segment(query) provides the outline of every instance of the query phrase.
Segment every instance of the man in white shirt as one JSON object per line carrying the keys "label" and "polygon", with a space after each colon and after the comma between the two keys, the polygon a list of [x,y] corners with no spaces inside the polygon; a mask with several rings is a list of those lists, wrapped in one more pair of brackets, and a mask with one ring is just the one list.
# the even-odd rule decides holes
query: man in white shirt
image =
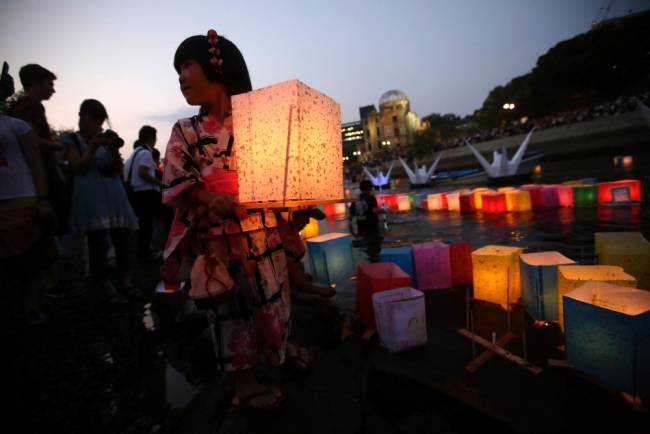
{"label": "man in white shirt", "polygon": [[161,204],[161,194],[160,189],[162,182],[155,177],[156,165],[152,153],[157,139],[156,131],[153,127],[145,125],[139,130],[139,138],[134,144],[134,151],[124,165],[123,177],[130,191],[129,198],[132,206],[139,220],[138,255],[141,260],[149,260],[152,256],[151,245],[154,217],[160,208]]}

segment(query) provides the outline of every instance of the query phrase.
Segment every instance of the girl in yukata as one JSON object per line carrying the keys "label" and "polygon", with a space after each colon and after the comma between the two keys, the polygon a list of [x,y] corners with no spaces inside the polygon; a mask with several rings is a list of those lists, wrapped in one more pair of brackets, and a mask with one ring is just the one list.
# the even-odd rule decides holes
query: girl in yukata
{"label": "girl in yukata", "polygon": [[257,381],[253,369],[263,361],[277,367],[286,360],[299,358],[302,353],[299,347],[287,344],[290,322],[287,262],[273,212],[247,212],[237,205],[237,172],[231,113],[231,97],[252,90],[247,67],[241,52],[231,41],[210,30],[207,36],[191,36],[181,43],[174,56],[174,66],[179,76],[180,89],[188,104],[201,107],[198,116],[180,120],[174,125],[165,154],[163,202],[175,208],[174,221],[166,243],[161,274],[167,290],[178,289],[181,281],[191,280],[190,296],[199,309],[206,310],[213,338],[214,351],[219,369],[236,373],[236,393],[232,400],[233,407],[251,410],[272,410],[283,401],[283,393],[275,387]]}

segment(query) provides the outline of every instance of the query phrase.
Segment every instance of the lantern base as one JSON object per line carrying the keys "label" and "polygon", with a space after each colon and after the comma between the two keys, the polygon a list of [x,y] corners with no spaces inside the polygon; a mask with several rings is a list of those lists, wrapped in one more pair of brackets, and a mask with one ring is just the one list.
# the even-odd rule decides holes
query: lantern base
{"label": "lantern base", "polygon": [[357,200],[353,198],[344,198],[340,199],[320,200],[293,200],[281,201],[249,202],[238,204],[242,207],[249,209],[267,209],[271,208],[278,209],[297,209],[335,203],[351,203]]}

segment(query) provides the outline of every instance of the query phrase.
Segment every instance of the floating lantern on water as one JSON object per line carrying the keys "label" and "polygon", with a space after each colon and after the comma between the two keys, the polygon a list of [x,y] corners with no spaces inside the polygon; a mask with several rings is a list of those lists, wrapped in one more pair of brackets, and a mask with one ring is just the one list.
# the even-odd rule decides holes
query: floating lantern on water
{"label": "floating lantern on water", "polygon": [[489,213],[493,213],[497,214],[506,212],[507,210],[506,194],[502,192],[495,192],[483,194],[483,208],[484,212]]}
{"label": "floating lantern on water", "polygon": [[315,237],[319,235],[320,234],[319,229],[318,220],[315,219],[310,217],[309,219],[309,223],[304,227],[300,233],[303,239],[307,239]]}
{"label": "floating lantern on water", "polygon": [[530,192],[525,190],[516,190],[512,191],[506,191],[506,202],[507,210],[516,212],[520,212],[531,211],[532,207]]}
{"label": "floating lantern on water", "polygon": [[411,285],[411,277],[401,269],[395,263],[369,263],[357,265],[357,278],[356,311],[367,327],[372,329],[376,328],[375,321],[375,317],[372,302],[372,294],[400,287],[407,287]]}
{"label": "floating lantern on water", "polygon": [[590,282],[569,293],[564,295],[567,361],[577,368],[622,391],[635,395],[650,388],[650,310],[650,293],[633,288],[598,282]]}
{"label": "floating lantern on water", "polygon": [[597,205],[598,189],[598,185],[573,185],[573,192],[574,206],[579,207],[588,207]]}
{"label": "floating lantern on water", "polygon": [[332,203],[325,204],[324,209],[324,213],[327,217],[331,217],[339,215],[345,215],[347,210],[346,204],[342,202]]}
{"label": "floating lantern on water", "polygon": [[345,197],[348,197],[352,195],[352,189],[348,188],[346,188],[344,189]]}
{"label": "floating lantern on water", "polygon": [[460,199],[459,197],[460,207],[460,213],[472,213],[476,211],[475,193],[471,192],[460,193]]}
{"label": "floating lantern on water", "polygon": [[325,201],[343,198],[342,156],[339,103],[295,79],[232,97],[233,127],[236,139],[236,149],[238,188],[238,203],[263,202],[277,202],[281,207],[288,201]]}
{"label": "floating lantern on water", "polygon": [[414,244],[412,248],[413,261],[416,287],[420,290],[441,289],[452,287],[449,246],[443,243],[437,242]]}
{"label": "floating lantern on water", "polygon": [[574,203],[573,194],[573,187],[568,185],[560,185],[556,186],[558,193],[559,205],[562,207],[573,207],[573,201]]}
{"label": "floating lantern on water", "polygon": [[447,193],[437,193],[435,194],[430,194],[427,196],[428,208],[430,210],[447,210],[448,206],[447,197]]}
{"label": "floating lantern on water", "polygon": [[563,296],[588,282],[605,282],[621,286],[636,287],[636,279],[632,276],[624,272],[623,268],[617,266],[595,265],[574,265],[572,266],[558,266],[558,319],[562,328],[564,328],[564,324],[563,320],[564,316]]}
{"label": "floating lantern on water", "polygon": [[473,194],[474,192],[475,208],[477,210],[481,210],[483,209],[482,196],[483,194],[492,191],[489,189],[484,187],[480,187],[472,190]]}
{"label": "floating lantern on water", "polygon": [[499,192],[504,192],[517,190],[517,188],[509,186],[505,186],[507,187],[501,187],[496,190]]}
{"label": "floating lantern on water", "polygon": [[551,186],[546,186],[541,189],[542,203],[543,208],[554,208],[559,207],[560,203],[559,202],[559,194],[558,187],[553,185],[549,185]]}
{"label": "floating lantern on water", "polygon": [[382,248],[379,256],[380,262],[390,262],[394,263],[398,266],[411,277],[411,281],[414,283],[415,279],[411,247],[407,247]]}
{"label": "floating lantern on water", "polygon": [[640,180],[619,180],[621,181],[603,182],[598,184],[598,203],[602,205],[623,205],[641,202],[641,185]]}
{"label": "floating lantern on water", "polygon": [[465,242],[455,243],[450,245],[450,254],[451,274],[452,286],[472,284],[473,279],[472,276],[472,249],[470,244]]}
{"label": "floating lantern on water", "polygon": [[391,352],[399,351],[427,344],[426,316],[424,294],[414,288],[406,287],[381,292],[372,295],[374,309],[377,325],[377,331],[382,345]]}
{"label": "floating lantern on water", "polygon": [[405,195],[398,195],[396,199],[397,205],[397,210],[401,212],[411,211],[411,201],[409,196]]}
{"label": "floating lantern on water", "polygon": [[460,211],[460,194],[462,193],[455,192],[451,192],[453,193],[448,193],[446,194],[448,206],[448,210],[451,211]]}
{"label": "floating lantern on water", "polygon": [[532,208],[539,208],[543,207],[542,190],[542,186],[533,184],[529,184],[521,187],[522,190],[529,192]]}
{"label": "floating lantern on water", "polygon": [[310,262],[310,269],[315,281],[327,285],[338,284],[355,274],[354,261],[352,256],[351,235],[340,233],[330,233],[307,240],[308,251]]}
{"label": "floating lantern on water", "polygon": [[420,208],[424,209],[425,210],[430,210],[427,200],[421,200],[420,203]]}
{"label": "floating lantern on water", "polygon": [[605,265],[613,265],[622,267],[625,271],[635,277],[639,288],[650,291],[650,244],[643,236],[641,232],[600,232],[595,234],[595,249],[599,259],[599,263]]}
{"label": "floating lantern on water", "polygon": [[531,316],[536,319],[541,319],[549,321],[555,321],[559,319],[558,302],[558,283],[557,270],[559,265],[575,264],[574,261],[555,251],[521,254],[520,259],[522,297]]}
{"label": "floating lantern on water", "polygon": [[503,308],[507,309],[510,303],[516,302],[521,296],[519,257],[524,248],[504,246],[489,245],[476,250],[472,254],[474,297],[478,299],[500,304]]}

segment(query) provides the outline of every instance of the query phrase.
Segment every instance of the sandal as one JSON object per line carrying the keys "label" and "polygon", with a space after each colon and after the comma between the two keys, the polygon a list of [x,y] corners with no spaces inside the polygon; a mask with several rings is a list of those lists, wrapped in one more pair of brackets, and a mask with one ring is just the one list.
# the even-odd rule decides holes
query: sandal
{"label": "sandal", "polygon": [[[290,368],[297,372],[304,373],[309,371],[312,367],[313,361],[309,352],[307,349],[296,344],[288,343],[287,346],[287,350],[285,360],[286,365]],[[295,352],[291,355],[289,349],[291,347],[293,347]]]}
{"label": "sandal", "polygon": [[[237,394],[231,399],[231,405],[234,409],[255,412],[267,412],[275,409],[284,401],[284,396],[281,391],[271,386],[266,386],[263,390],[243,397]],[[255,405],[254,401],[258,398],[269,396],[273,397],[274,399],[269,405]]]}

